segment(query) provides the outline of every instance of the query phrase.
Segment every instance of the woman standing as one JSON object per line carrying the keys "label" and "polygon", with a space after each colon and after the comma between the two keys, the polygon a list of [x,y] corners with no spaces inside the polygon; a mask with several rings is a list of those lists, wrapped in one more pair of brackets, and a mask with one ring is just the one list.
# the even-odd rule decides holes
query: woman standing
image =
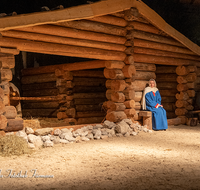
{"label": "woman standing", "polygon": [[168,129],[168,125],[167,121],[166,112],[162,105],[161,104],[161,97],[159,92],[157,88],[156,87],[156,83],[154,79],[150,79],[149,82],[149,87],[146,87],[144,91],[143,96],[142,102],[143,110],[147,110],[152,112],[152,122],[153,130],[164,130]]}

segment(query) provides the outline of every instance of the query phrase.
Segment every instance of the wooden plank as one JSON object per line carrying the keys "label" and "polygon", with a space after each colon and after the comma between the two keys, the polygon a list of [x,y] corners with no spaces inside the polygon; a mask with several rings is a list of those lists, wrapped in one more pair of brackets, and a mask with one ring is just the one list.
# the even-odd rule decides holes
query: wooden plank
{"label": "wooden plank", "polygon": [[152,112],[150,111],[140,111],[139,114],[139,116],[146,117],[151,117],[152,116]]}

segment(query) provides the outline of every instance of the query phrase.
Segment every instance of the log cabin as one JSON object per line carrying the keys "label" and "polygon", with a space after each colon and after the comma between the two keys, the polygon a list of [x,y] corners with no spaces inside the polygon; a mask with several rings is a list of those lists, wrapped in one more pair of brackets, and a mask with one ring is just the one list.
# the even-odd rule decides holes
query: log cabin
{"label": "log cabin", "polygon": [[[5,129],[5,110],[9,110],[12,119],[16,119],[15,111],[10,104],[11,100],[23,100],[23,116],[29,114],[34,117],[51,117],[66,121],[70,124],[81,124],[100,123],[105,119],[116,122],[129,118],[135,121],[146,121],[141,105],[142,93],[150,78],[155,78],[162,97],[162,104],[166,110],[169,124],[184,124],[186,120],[186,115],[188,111],[194,110],[195,93],[200,91],[200,47],[195,44],[168,24],[153,10],[141,1],[133,0],[107,0],[89,4],[47,12],[41,12],[22,15],[15,15],[10,17],[0,18],[0,48],[1,78],[0,89],[1,104],[0,111],[2,123],[0,129]],[[9,90],[9,83],[12,79],[12,70],[15,66],[15,56],[21,52],[26,52],[82,58],[86,58],[86,61],[82,61],[29,68],[21,70],[22,97],[14,97]]]}

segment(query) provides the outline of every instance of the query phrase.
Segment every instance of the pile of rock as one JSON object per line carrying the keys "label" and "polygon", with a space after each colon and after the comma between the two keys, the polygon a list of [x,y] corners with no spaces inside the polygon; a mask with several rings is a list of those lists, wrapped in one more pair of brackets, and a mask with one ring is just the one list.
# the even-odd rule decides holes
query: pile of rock
{"label": "pile of rock", "polygon": [[73,128],[67,129],[69,128],[58,129],[48,128],[38,129],[35,131],[31,128],[27,127],[23,130],[16,133],[16,135],[21,137],[25,139],[27,142],[30,148],[49,147],[53,147],[54,144],[62,143],[65,144],[84,141],[104,139],[115,136],[120,137],[124,136],[127,137],[131,135],[137,135],[139,131],[150,132],[148,133],[152,132],[152,130],[148,130],[146,126],[141,126],[141,125],[137,123],[133,123],[130,119],[125,119],[118,123],[111,122],[106,120],[103,124],[98,124],[94,126],[90,125],[87,125],[81,128],[74,131]]}

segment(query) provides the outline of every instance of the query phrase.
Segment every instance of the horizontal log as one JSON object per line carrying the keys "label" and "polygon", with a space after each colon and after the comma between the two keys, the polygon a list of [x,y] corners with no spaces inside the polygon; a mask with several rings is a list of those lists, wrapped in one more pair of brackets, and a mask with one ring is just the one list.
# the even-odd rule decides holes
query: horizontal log
{"label": "horizontal log", "polygon": [[187,109],[183,108],[178,108],[175,110],[175,114],[178,116],[186,116],[184,115],[188,112]]}
{"label": "horizontal log", "polygon": [[181,107],[185,108],[190,104],[186,101],[182,100],[177,100],[175,105],[176,105],[177,108],[183,108]]}
{"label": "horizontal log", "polygon": [[175,103],[176,101],[176,97],[168,97],[162,96],[162,102]]}
{"label": "horizontal log", "polygon": [[108,69],[122,69],[124,66],[125,65],[124,62],[120,61],[108,61],[105,63],[105,67]]}
{"label": "horizontal log", "polygon": [[113,60],[122,61],[125,59],[126,55],[125,53],[118,51],[113,51],[88,47],[75,46],[63,44],[51,43],[35,41],[31,41],[20,39],[11,38],[7,37],[3,37],[1,41],[0,42],[0,46],[6,46],[11,47],[15,46],[21,51],[36,52],[40,52],[40,53],[57,55],[78,57],[87,58],[107,60]]}
{"label": "horizontal log", "polygon": [[99,117],[95,116],[97,117],[92,117],[82,118],[78,118],[77,123],[78,124],[87,124],[102,123],[103,122],[105,117]]}
{"label": "horizontal log", "polygon": [[195,91],[193,90],[188,90],[186,91],[189,97],[195,97]]}
{"label": "horizontal log", "polygon": [[14,119],[8,119],[7,122],[8,120],[8,125],[7,126],[4,130],[4,131],[9,132],[14,131],[18,131],[23,129],[23,119],[21,118],[18,118]]}
{"label": "horizontal log", "polygon": [[156,81],[159,82],[167,82],[165,81],[170,82],[176,82],[177,80],[177,75],[175,74],[169,74],[166,73],[162,74],[156,74]]}
{"label": "horizontal log", "polygon": [[50,89],[36,90],[25,91],[23,92],[23,96],[32,97],[48,96],[54,96],[58,95],[59,91],[57,88],[55,89]]}
{"label": "horizontal log", "polygon": [[122,70],[118,69],[109,69],[105,68],[104,71],[104,76],[109,79],[124,79],[125,78],[123,73]]}
{"label": "horizontal log", "polygon": [[118,103],[123,102],[125,101],[125,95],[121,92],[112,92],[111,95],[111,100],[114,102],[120,102]]}
{"label": "horizontal log", "polygon": [[175,113],[175,111],[169,112],[171,111],[167,111],[167,119],[176,118],[177,116]]}
{"label": "horizontal log", "polygon": [[[70,88],[70,87],[73,88],[74,84],[72,83],[72,81],[66,81],[66,79],[63,79],[63,78],[58,78],[56,79],[56,87],[64,87],[64,86],[68,88]],[[69,87],[65,85],[69,85],[70,82],[71,86]],[[68,84],[66,84],[68,82]],[[72,84],[73,84],[73,85]]]}
{"label": "horizontal log", "polygon": [[22,39],[26,39],[34,41],[38,41],[52,43],[63,44],[68,45],[81,46],[95,48],[103,49],[107,50],[120,51],[124,51],[126,48],[126,46],[122,44],[115,44],[115,43],[95,41],[93,40],[79,39],[67,37],[56,36],[45,34],[28,32],[24,31],[15,31],[11,30],[9,31],[3,31],[3,36],[6,37]]}
{"label": "horizontal log", "polygon": [[137,71],[134,77],[135,77],[136,80],[145,80],[156,79],[156,76],[154,72],[149,72],[141,71]]}
{"label": "horizontal log", "polygon": [[124,102],[124,104],[126,107],[126,108],[130,109],[131,108],[135,108],[135,100],[128,100]]}
{"label": "horizontal log", "polygon": [[187,104],[186,109],[190,111],[193,110],[194,110],[194,106],[192,105],[188,105]]}
{"label": "horizontal log", "polygon": [[80,71],[72,71],[74,77],[91,77],[100,78],[104,78],[103,71],[101,70],[84,70]]}
{"label": "horizontal log", "polygon": [[176,89],[177,87],[177,83],[175,82],[157,82],[157,85],[158,89]]}
{"label": "horizontal log", "polygon": [[124,19],[128,21],[132,21],[138,19],[139,15],[139,12],[137,8],[133,7],[132,7],[129,9],[124,11]]}
{"label": "horizontal log", "polygon": [[135,91],[142,91],[147,87],[148,81],[142,80],[134,80],[136,81],[132,82],[133,87]]}
{"label": "horizontal log", "polygon": [[24,109],[33,109],[48,108],[46,109],[53,108],[57,108],[58,110],[59,106],[59,102],[55,101],[51,101],[53,102],[28,102],[30,103],[24,102],[22,106]]}
{"label": "horizontal log", "polygon": [[21,80],[21,83],[24,84],[28,84],[39,83],[52,82],[56,81],[56,77],[54,73],[52,73],[48,74],[50,73],[46,74],[35,75],[29,76],[23,76]]}
{"label": "horizontal log", "polygon": [[102,107],[101,109],[101,105],[95,104],[97,105],[77,105],[75,106],[76,110],[76,111],[80,112],[91,111],[101,111]]}
{"label": "horizontal log", "polygon": [[135,102],[135,109],[137,110],[141,110],[142,109],[142,105],[141,102]]}
{"label": "horizontal log", "polygon": [[103,84],[103,86],[77,86],[73,87],[72,91],[74,92],[72,93],[85,93],[94,92],[92,93],[97,92],[106,92],[106,88]]}
{"label": "horizontal log", "polygon": [[76,119],[74,118],[65,118],[63,121],[69,125],[77,125],[78,124]]}
{"label": "horizontal log", "polygon": [[130,89],[128,88],[124,90],[123,93],[125,95],[125,99],[128,100],[134,100],[135,98],[135,90],[134,89]]}
{"label": "horizontal log", "polygon": [[106,97],[105,93],[74,93],[73,96],[74,99],[83,99],[86,98],[84,99],[98,98],[105,98]]}
{"label": "horizontal log", "polygon": [[125,65],[122,70],[123,73],[125,78],[130,78],[136,74],[136,70],[134,65]]}
{"label": "horizontal log", "polygon": [[[196,86],[194,82],[189,82],[191,83],[187,83],[188,88],[190,89],[194,89],[198,86],[197,84]],[[197,87],[197,89],[198,89],[198,88]]]}
{"label": "horizontal log", "polygon": [[[3,111],[5,111],[4,116],[8,119],[15,119],[17,115],[17,111],[15,107],[13,106],[5,106],[5,110]],[[2,111],[2,108],[1,109]]]}
{"label": "horizontal log", "polygon": [[185,75],[189,74],[189,70],[188,70],[187,66],[178,66],[176,69],[177,76],[178,75]]}
{"label": "horizontal log", "polygon": [[24,91],[35,90],[48,89],[52,88],[56,88],[56,82],[48,82],[46,83],[29,84],[26,84],[22,85],[22,90]]}
{"label": "horizontal log", "polygon": [[13,55],[11,56],[12,55],[8,56],[1,56],[0,59],[0,68],[6,68],[11,69],[15,67],[15,59]]}
{"label": "horizontal log", "polygon": [[111,94],[114,92],[116,92],[110,89],[107,89],[106,94],[106,98],[109,100],[111,100]]}
{"label": "horizontal log", "polygon": [[111,111],[113,112],[109,112],[106,116],[106,120],[113,122],[118,122],[122,120],[127,118],[126,114],[124,113],[126,112],[120,111]]}
{"label": "horizontal log", "polygon": [[129,109],[125,109],[124,112],[127,116],[128,118],[133,117],[134,117],[134,116],[136,113],[135,109],[133,108]]}
{"label": "horizontal log", "polygon": [[93,111],[91,112],[77,112],[76,115],[77,118],[83,118],[98,117],[105,117],[106,115],[106,113],[104,112],[97,112]]}
{"label": "horizontal log", "polygon": [[165,66],[161,65],[163,66],[159,65],[156,67],[156,72],[155,70],[156,75],[159,74],[168,74],[166,73],[171,74],[176,74],[176,68],[178,67],[174,66]]}
{"label": "horizontal log", "polygon": [[0,115],[0,129],[3,130],[7,127],[7,119],[4,115]]}
{"label": "horizontal log", "polygon": [[113,25],[124,27],[126,26],[128,22],[122,18],[119,18],[115,16],[109,15],[102,15],[104,16],[99,16],[87,19],[88,20],[99,22]]}
{"label": "horizontal log", "polygon": [[23,117],[43,117],[56,118],[57,116],[57,110],[53,109],[22,109],[22,113]]}
{"label": "horizontal log", "polygon": [[30,27],[26,27],[18,29],[15,29],[19,31],[24,31],[29,32],[46,34],[58,36],[73,38],[84,39],[96,41],[98,38],[98,41],[114,43],[120,44],[124,44],[126,40],[126,38],[125,37],[117,36],[106,34],[98,33],[89,31],[79,30],[75,30],[72,28],[68,28],[59,26],[47,25],[37,25],[39,26]]}
{"label": "horizontal log", "polygon": [[175,108],[175,103],[163,102],[162,104],[164,109],[167,111],[175,111],[176,107]]}
{"label": "horizontal log", "polygon": [[124,61],[125,64],[130,64],[128,65],[134,64],[134,56],[132,55],[127,55]]}
{"label": "horizontal log", "polygon": [[162,90],[159,90],[161,97],[163,96],[168,97],[175,97],[175,96],[178,91],[176,89],[164,90],[160,89]]}
{"label": "horizontal log", "polygon": [[135,52],[134,57],[134,61],[137,62],[148,63],[146,62],[151,63],[162,65],[177,65],[175,66],[184,65],[182,64],[187,65],[197,65],[200,63],[197,61],[190,60],[175,58],[159,56],[150,55],[140,54],[136,54]]}
{"label": "horizontal log", "polygon": [[134,64],[136,69],[136,71],[146,71],[144,72],[153,71],[151,72],[155,71],[154,72],[156,71],[156,67],[155,64],[147,63],[139,63],[135,62]]}
{"label": "horizontal log", "polygon": [[171,119],[167,119],[168,125],[178,125],[182,124],[182,119],[178,117]]}
{"label": "horizontal log", "polygon": [[187,92],[181,92],[176,94],[176,99],[181,100],[188,100],[189,98],[189,96]]}
{"label": "horizontal log", "polygon": [[148,40],[150,42],[157,42],[163,45],[165,44],[169,45],[167,44],[174,46],[182,48],[184,47],[181,43],[174,39],[170,37],[163,36],[151,33],[137,30],[133,29],[135,30],[131,30],[126,36],[128,39],[135,38],[144,40]]}
{"label": "horizontal log", "polygon": [[181,92],[182,91],[187,91],[189,89],[187,84],[178,84],[177,86],[177,90]]}
{"label": "horizontal log", "polygon": [[58,96],[45,96],[43,97],[10,97],[11,100],[15,100],[30,101],[58,101],[62,100],[62,97]]}
{"label": "horizontal log", "polygon": [[[123,91],[126,87],[126,82],[123,80],[107,80],[106,82],[107,86],[105,87],[109,88],[109,87],[112,89],[110,90],[117,91]],[[110,85],[109,84],[110,82]]]}
{"label": "horizontal log", "polygon": [[1,76],[0,74],[1,81],[11,81],[13,76],[12,73],[13,72],[9,69],[1,69]]}
{"label": "horizontal log", "polygon": [[136,112],[134,116],[132,117],[134,120],[135,121],[141,121],[142,120],[142,116],[139,116],[139,114],[140,110],[136,110]]}
{"label": "horizontal log", "polygon": [[154,26],[150,24],[140,22],[134,21],[130,21],[132,22],[129,22],[126,28],[128,29],[132,29],[133,27],[133,29],[142,31],[151,33],[160,35],[164,35],[164,33],[160,30]]}
{"label": "horizontal log", "polygon": [[124,27],[115,26],[108,24],[96,22],[91,21],[87,20],[77,20],[75,21],[60,22],[55,24],[56,25],[71,28],[87,31],[90,31],[95,32],[108,34],[113,35],[121,36],[125,36],[127,32],[125,28],[124,30]]}
{"label": "horizontal log", "polygon": [[93,60],[95,61],[90,61],[80,62],[70,63],[55,65],[46,66],[42,66],[38,68],[32,68],[24,69],[22,70],[22,74],[23,76],[28,75],[34,75],[48,73],[54,73],[56,69],[63,70],[76,71],[90,69],[100,68],[104,68],[107,61],[99,60]]}
{"label": "horizontal log", "polygon": [[140,92],[136,91],[135,94],[135,100],[134,98],[135,102],[140,102],[142,100],[142,96],[143,92]]}
{"label": "horizontal log", "polygon": [[167,57],[176,58],[185,59],[189,60],[200,61],[200,60],[199,56],[194,55],[190,55],[181,53],[177,53],[169,51],[157,50],[149,48],[139,47],[134,47],[134,53],[144,54],[149,55],[160,56]]}
{"label": "horizontal log", "polygon": [[61,105],[60,108],[61,110],[62,107],[70,109],[69,108],[75,107],[74,106],[74,101],[68,101],[63,104],[59,104]]}
{"label": "horizontal log", "polygon": [[71,117],[74,118],[76,117],[76,109],[74,108],[70,108],[68,109],[64,112],[68,115],[67,116],[71,118]]}
{"label": "horizontal log", "polygon": [[93,77],[95,78],[80,77],[74,77],[73,81],[74,83],[83,81],[86,82],[91,82],[89,81],[98,82],[106,82],[106,78],[97,78]]}
{"label": "horizontal log", "polygon": [[64,112],[58,112],[57,114],[57,118],[60,119],[64,119],[68,118],[67,114]]}
{"label": "horizontal log", "polygon": [[18,55],[20,52],[18,49],[14,48],[1,47],[0,50],[1,53],[10,54],[14,55]]}
{"label": "horizontal log", "polygon": [[106,79],[105,81],[105,79],[101,80],[96,80],[98,79],[92,80],[91,81],[88,77],[88,80],[85,80],[82,78],[83,79],[82,82],[80,77],[80,81],[76,81],[71,83],[70,82],[66,83],[66,87],[69,88],[76,86],[89,87],[95,87],[93,88],[98,87],[105,86]]}
{"label": "horizontal log", "polygon": [[160,50],[173,52],[187,54],[191,55],[195,55],[195,53],[188,49],[184,47],[180,47],[173,45],[166,44],[164,43],[149,41],[150,40],[136,39],[135,37],[134,42],[134,46],[148,48],[156,49]]}
{"label": "horizontal log", "polygon": [[89,99],[81,98],[79,99],[74,99],[74,104],[76,105],[80,105],[93,104],[93,105],[98,104],[96,105],[101,104],[102,105],[104,101],[105,103],[106,99],[107,98],[100,98],[96,99],[90,98],[91,99],[87,98]]}
{"label": "horizontal log", "polygon": [[182,76],[181,75],[177,76],[177,82],[180,84],[187,83],[187,81],[186,76]]}

